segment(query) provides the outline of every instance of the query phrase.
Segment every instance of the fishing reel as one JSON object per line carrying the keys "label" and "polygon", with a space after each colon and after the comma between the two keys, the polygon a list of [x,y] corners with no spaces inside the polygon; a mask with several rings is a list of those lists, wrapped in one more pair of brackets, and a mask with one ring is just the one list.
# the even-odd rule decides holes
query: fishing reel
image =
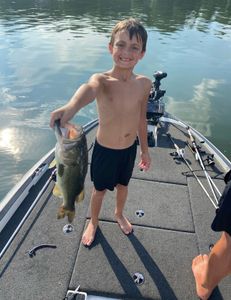
{"label": "fishing reel", "polygon": [[167,77],[167,72],[158,71],[154,73],[154,75],[155,81],[153,81],[152,86],[149,97],[147,107],[147,111],[146,115],[148,123],[149,124],[153,125],[157,125],[159,121],[159,118],[163,116],[164,114],[165,106],[163,101],[163,97],[166,92],[166,90],[161,90],[160,87],[161,83],[160,82],[163,78]]}
{"label": "fishing reel", "polygon": [[174,160],[176,159],[180,159],[184,157],[185,155],[185,149],[181,148],[178,148],[177,151],[170,153],[171,157],[172,155]]}
{"label": "fishing reel", "polygon": [[214,154],[210,154],[212,155],[207,155],[206,159],[203,161],[206,161],[208,166],[212,166],[215,165],[214,156]]}
{"label": "fishing reel", "polygon": [[[207,163],[207,166],[211,166],[215,165],[214,154],[207,154],[206,151],[202,150],[202,147],[198,145],[196,147],[198,151],[198,153],[197,152],[194,146],[193,146],[188,142],[186,142],[187,145],[191,151],[195,156],[196,160],[199,160],[198,154],[199,152],[199,155],[200,153],[203,159],[202,160],[202,161]],[[204,142],[205,141],[201,141],[202,145]],[[206,154],[206,156],[204,159],[203,157],[205,156]]]}

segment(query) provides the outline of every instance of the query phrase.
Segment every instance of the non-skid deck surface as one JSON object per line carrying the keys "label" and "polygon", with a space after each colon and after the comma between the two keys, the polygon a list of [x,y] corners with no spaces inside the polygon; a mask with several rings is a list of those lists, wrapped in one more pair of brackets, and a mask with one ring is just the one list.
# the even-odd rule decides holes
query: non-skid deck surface
{"label": "non-skid deck surface", "polygon": [[[192,256],[196,254],[196,238],[193,234],[182,232],[184,233],[147,227],[145,229],[141,226],[134,226],[134,233],[127,237],[121,233],[119,227],[110,222],[101,221],[100,228],[97,233],[97,238],[95,244],[90,250],[81,246],[80,250],[77,257],[76,264],[71,282],[71,286],[75,286],[77,282],[82,283],[82,288],[96,293],[102,293],[102,290],[106,295],[119,297],[126,296],[132,298],[138,299],[142,297],[146,299],[184,299],[190,299],[193,294],[193,286],[189,284],[186,290],[180,282],[185,282],[185,278],[192,280],[192,276],[189,270],[187,270],[187,263]],[[133,281],[131,276],[137,272],[143,274],[145,280],[143,285],[137,286]],[[187,272],[181,272],[182,267]],[[85,272],[81,272],[84,265]],[[175,267],[180,264],[180,268]],[[175,254],[178,252],[180,256]]]}
{"label": "non-skid deck surface", "polygon": [[[215,210],[194,178],[188,171],[186,165],[180,160],[174,160],[170,153],[175,151],[171,142],[165,131],[166,127],[160,129],[158,148],[150,148],[152,159],[152,169],[148,172],[141,172],[137,166],[139,159],[139,148],[134,173],[129,185],[129,192],[124,213],[133,224],[134,232],[128,236],[123,234],[114,218],[115,192],[107,192],[101,209],[99,226],[94,243],[89,249],[81,244],[81,236],[90,218],[89,203],[92,186],[88,174],[86,182],[86,189],[85,200],[77,206],[73,232],[67,235],[62,230],[67,220],[56,220],[56,214],[60,201],[51,195],[52,185],[32,214],[1,261],[0,300],[11,299],[63,299],[68,289],[74,290],[80,284],[80,290],[92,295],[113,297],[121,299],[157,299],[172,300],[197,299],[191,267],[191,261],[200,252],[208,252],[209,245],[215,242],[219,235],[211,231],[210,226]],[[200,169],[194,161],[193,155],[187,148],[185,142],[186,136],[174,128],[167,128],[178,145],[185,148],[186,152],[185,156],[194,169]],[[211,299],[230,299],[231,283],[230,278],[226,278],[213,293]],[[56,249],[40,249],[34,258],[30,258],[26,252],[33,247],[42,243],[57,245]],[[133,277],[134,273],[141,273],[144,277],[144,282],[141,286],[134,283]],[[94,140],[95,131],[88,134],[88,142],[89,146]],[[222,190],[223,184],[221,179],[216,179],[216,183]],[[198,175],[202,181],[206,185],[203,173],[198,171]]]}

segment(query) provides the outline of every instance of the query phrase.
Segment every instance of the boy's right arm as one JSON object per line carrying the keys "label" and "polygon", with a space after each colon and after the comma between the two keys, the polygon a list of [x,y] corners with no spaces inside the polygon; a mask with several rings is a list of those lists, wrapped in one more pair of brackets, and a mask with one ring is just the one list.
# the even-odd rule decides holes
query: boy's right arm
{"label": "boy's right arm", "polygon": [[55,110],[51,113],[50,121],[50,125],[53,129],[55,120],[56,120],[60,119],[61,127],[64,127],[67,122],[82,108],[87,105],[94,100],[97,96],[100,86],[101,79],[101,75],[99,74],[93,74],[88,82],[89,83],[82,84],[67,104]]}

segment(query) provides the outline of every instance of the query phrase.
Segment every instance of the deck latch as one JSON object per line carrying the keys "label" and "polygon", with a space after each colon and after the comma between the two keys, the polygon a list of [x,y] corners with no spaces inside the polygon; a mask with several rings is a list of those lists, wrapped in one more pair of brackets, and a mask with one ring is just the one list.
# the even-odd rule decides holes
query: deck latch
{"label": "deck latch", "polygon": [[[68,300],[75,299],[76,294],[78,297],[78,294],[81,298],[79,299],[84,300],[88,299],[87,298],[87,293],[83,292],[81,292],[79,291],[80,285],[74,290],[68,290],[66,296],[63,300]],[[77,297],[76,298],[77,300]]]}

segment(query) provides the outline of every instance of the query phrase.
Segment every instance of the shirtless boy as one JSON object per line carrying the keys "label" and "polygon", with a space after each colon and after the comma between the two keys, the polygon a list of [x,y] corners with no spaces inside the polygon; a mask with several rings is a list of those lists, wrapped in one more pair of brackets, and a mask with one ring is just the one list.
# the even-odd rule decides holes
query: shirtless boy
{"label": "shirtless boy", "polygon": [[136,19],[128,19],[117,23],[112,32],[111,39],[109,43],[108,48],[113,60],[113,66],[111,70],[105,72],[92,75],[88,82],[80,86],[74,95],[67,104],[51,113],[50,126],[53,127],[55,120],[60,119],[62,127],[82,108],[91,102],[96,99],[98,112],[99,124],[96,135],[96,139],[93,151],[91,167],[91,179],[94,185],[91,198],[91,218],[82,238],[82,243],[86,246],[90,246],[94,240],[95,235],[98,224],[98,220],[103,198],[107,189],[111,190],[115,187],[117,191],[116,198],[115,217],[122,231],[126,234],[132,233],[132,226],[128,219],[123,215],[123,211],[127,197],[128,191],[128,184],[132,174],[136,155],[136,137],[138,134],[140,145],[140,158],[139,167],[146,171],[150,165],[150,159],[147,142],[147,130],[146,115],[147,101],[151,87],[151,80],[144,76],[133,73],[134,66],[143,58],[146,49],[147,33],[143,26]]}

